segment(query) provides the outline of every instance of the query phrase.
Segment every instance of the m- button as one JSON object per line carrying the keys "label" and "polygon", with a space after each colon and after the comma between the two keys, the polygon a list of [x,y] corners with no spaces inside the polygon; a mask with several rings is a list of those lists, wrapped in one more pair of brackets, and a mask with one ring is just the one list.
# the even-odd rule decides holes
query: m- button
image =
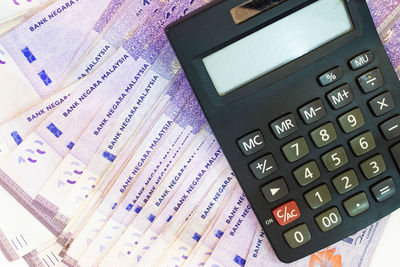
{"label": "m- button", "polygon": [[278,139],[280,139],[284,138],[297,131],[297,124],[293,115],[294,114],[287,114],[270,124],[271,127],[273,132]]}
{"label": "m- button", "polygon": [[264,148],[265,144],[264,138],[261,132],[262,131],[255,131],[243,137],[237,141],[237,143],[244,155],[248,156],[253,154],[259,151]]}
{"label": "m- button", "polygon": [[319,120],[323,118],[326,114],[325,108],[321,100],[317,99],[299,109],[299,112],[302,118],[306,124],[310,124]]}

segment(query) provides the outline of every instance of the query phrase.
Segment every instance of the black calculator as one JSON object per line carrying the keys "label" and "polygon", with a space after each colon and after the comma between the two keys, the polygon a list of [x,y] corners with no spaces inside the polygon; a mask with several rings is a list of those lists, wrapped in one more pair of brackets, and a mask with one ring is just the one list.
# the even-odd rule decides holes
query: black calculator
{"label": "black calculator", "polygon": [[399,82],[377,33],[365,0],[253,0],[245,2],[241,0],[213,1],[166,28],[166,33],[179,59],[212,129],[253,208],[255,213],[279,259],[288,263],[310,254],[344,238],[389,214],[400,206],[400,89]]}

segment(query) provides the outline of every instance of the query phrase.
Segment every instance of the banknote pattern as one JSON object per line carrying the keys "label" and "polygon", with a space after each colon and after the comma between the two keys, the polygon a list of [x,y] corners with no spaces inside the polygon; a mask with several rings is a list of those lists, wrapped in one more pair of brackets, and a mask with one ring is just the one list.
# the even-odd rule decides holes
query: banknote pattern
{"label": "banknote pattern", "polygon": [[[201,0],[63,0],[8,0],[0,3],[0,81],[7,90],[0,91],[0,199],[0,209],[7,215],[0,218],[0,249],[9,261],[22,260],[30,266],[285,266],[277,258],[207,123],[199,105],[164,33],[165,26],[208,2]],[[322,250],[291,264],[291,266],[367,266],[389,218],[385,218]],[[400,76],[400,4],[394,0],[368,0],[368,4],[378,32],[396,72]]]}

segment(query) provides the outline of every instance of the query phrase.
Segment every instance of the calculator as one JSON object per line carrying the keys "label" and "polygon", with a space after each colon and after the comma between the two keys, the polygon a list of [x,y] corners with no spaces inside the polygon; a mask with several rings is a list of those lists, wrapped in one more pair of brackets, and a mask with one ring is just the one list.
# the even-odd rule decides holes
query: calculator
{"label": "calculator", "polygon": [[166,33],[187,76],[212,129],[271,244],[280,260],[289,263],[315,252],[356,232],[387,215],[400,206],[400,90],[399,81],[380,40],[365,0],[264,0],[258,1],[226,0],[212,2],[167,27]]}

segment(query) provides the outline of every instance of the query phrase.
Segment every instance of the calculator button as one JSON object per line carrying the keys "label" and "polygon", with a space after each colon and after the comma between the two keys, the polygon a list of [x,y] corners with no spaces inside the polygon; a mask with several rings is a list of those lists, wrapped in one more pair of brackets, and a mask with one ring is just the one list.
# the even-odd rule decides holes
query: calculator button
{"label": "calculator button", "polygon": [[311,161],[301,166],[295,170],[294,169],[293,174],[298,183],[302,186],[304,186],[316,180],[320,177],[320,172],[318,167],[315,161]]}
{"label": "calculator button", "polygon": [[296,202],[292,200],[272,210],[272,212],[275,218],[279,225],[283,226],[299,218],[300,216],[300,211],[298,207]]}
{"label": "calculator button", "polygon": [[352,217],[356,216],[366,211],[369,207],[369,202],[365,193],[361,192],[344,201],[343,204],[347,213]]}
{"label": "calculator button", "polygon": [[335,188],[339,194],[344,194],[350,191],[355,188],[359,185],[359,182],[356,174],[354,170],[351,169],[335,177],[332,181],[335,187]]}
{"label": "calculator button", "polygon": [[367,93],[373,91],[377,89],[383,85],[383,78],[381,73],[379,69],[377,68],[366,73],[358,78],[358,82],[360,86],[364,93]]}
{"label": "calculator button", "polygon": [[310,124],[317,121],[321,119],[326,115],[326,111],[324,106],[321,100],[317,99],[299,109],[299,112],[302,118],[306,124]]}
{"label": "calculator button", "polygon": [[390,150],[394,159],[396,163],[398,168],[400,168],[400,143],[397,144],[390,148]]}
{"label": "calculator button", "polygon": [[333,229],[342,223],[342,219],[339,210],[335,207],[327,210],[315,217],[315,220],[318,226],[321,230],[321,231],[326,232]]}
{"label": "calculator button", "polygon": [[392,110],[395,106],[395,104],[392,96],[390,92],[386,92],[382,94],[369,101],[369,105],[376,116],[380,116]]}
{"label": "calculator button", "polygon": [[306,224],[301,224],[289,230],[284,233],[284,237],[290,248],[296,248],[301,246],[305,244],[311,240],[311,235],[309,230]]}
{"label": "calculator button", "polygon": [[328,171],[333,171],[339,168],[348,163],[348,158],[346,153],[343,147],[339,147],[330,151],[322,156],[322,160],[324,164]]}
{"label": "calculator button", "polygon": [[341,108],[349,104],[353,101],[354,97],[349,85],[345,84],[346,85],[341,86],[330,92],[327,96],[328,99],[332,108],[337,109]]}
{"label": "calculator button", "polygon": [[332,69],[325,73],[319,76],[318,80],[322,86],[326,86],[335,82],[343,77],[343,72],[341,68],[339,67],[335,67],[337,68]]}
{"label": "calculator button", "polygon": [[368,131],[354,138],[350,141],[350,145],[355,155],[360,156],[367,153],[372,150],[376,147],[376,144],[373,136],[371,132],[369,131]]}
{"label": "calculator button", "polygon": [[332,123],[328,123],[321,126],[310,133],[312,139],[315,145],[320,148],[325,146],[331,143],[337,139],[337,134],[335,129]]}
{"label": "calculator button", "polygon": [[377,201],[380,202],[385,200],[391,197],[396,193],[396,188],[393,179],[390,177],[386,179],[373,186],[371,189],[372,192]]}
{"label": "calculator button", "polygon": [[297,124],[293,115],[294,114],[289,114],[282,117],[275,121],[270,125],[275,135],[278,139],[281,139],[297,131]]}
{"label": "calculator button", "polygon": [[248,156],[253,154],[259,151],[265,147],[265,143],[264,138],[261,132],[262,131],[255,131],[245,136],[237,141],[237,143],[239,146],[244,155]]}
{"label": "calculator button", "polygon": [[349,133],[361,127],[365,124],[364,116],[359,108],[356,108],[345,114],[341,116],[340,116],[338,120],[341,127],[345,133]]}
{"label": "calculator button", "polygon": [[304,137],[300,137],[283,146],[282,150],[286,158],[289,162],[294,162],[304,157],[309,153],[309,149],[306,142]]}
{"label": "calculator button", "polygon": [[382,155],[379,154],[365,161],[360,164],[360,167],[364,175],[367,179],[370,179],[375,177],[386,171],[386,165]]}
{"label": "calculator button", "polygon": [[400,136],[400,115],[398,115],[386,121],[380,125],[380,128],[384,136],[387,140],[391,140],[399,136]]}
{"label": "calculator button", "polygon": [[278,200],[282,198],[288,194],[288,189],[285,180],[281,178],[269,183],[261,188],[261,190],[263,194],[267,201],[271,203]]}
{"label": "calculator button", "polygon": [[349,63],[353,70],[356,70],[361,68],[367,65],[373,61],[374,59],[374,57],[371,51],[368,51],[364,53],[359,55],[351,60]]}
{"label": "calculator button", "polygon": [[327,186],[328,185],[323,184],[323,185],[317,187],[307,192],[304,196],[308,204],[312,209],[316,209],[322,206],[331,201],[331,195]]}
{"label": "calculator button", "polygon": [[250,168],[253,174],[257,179],[261,179],[270,175],[276,171],[277,170],[277,166],[272,154],[268,154],[268,155],[262,157],[258,159],[250,164]]}

